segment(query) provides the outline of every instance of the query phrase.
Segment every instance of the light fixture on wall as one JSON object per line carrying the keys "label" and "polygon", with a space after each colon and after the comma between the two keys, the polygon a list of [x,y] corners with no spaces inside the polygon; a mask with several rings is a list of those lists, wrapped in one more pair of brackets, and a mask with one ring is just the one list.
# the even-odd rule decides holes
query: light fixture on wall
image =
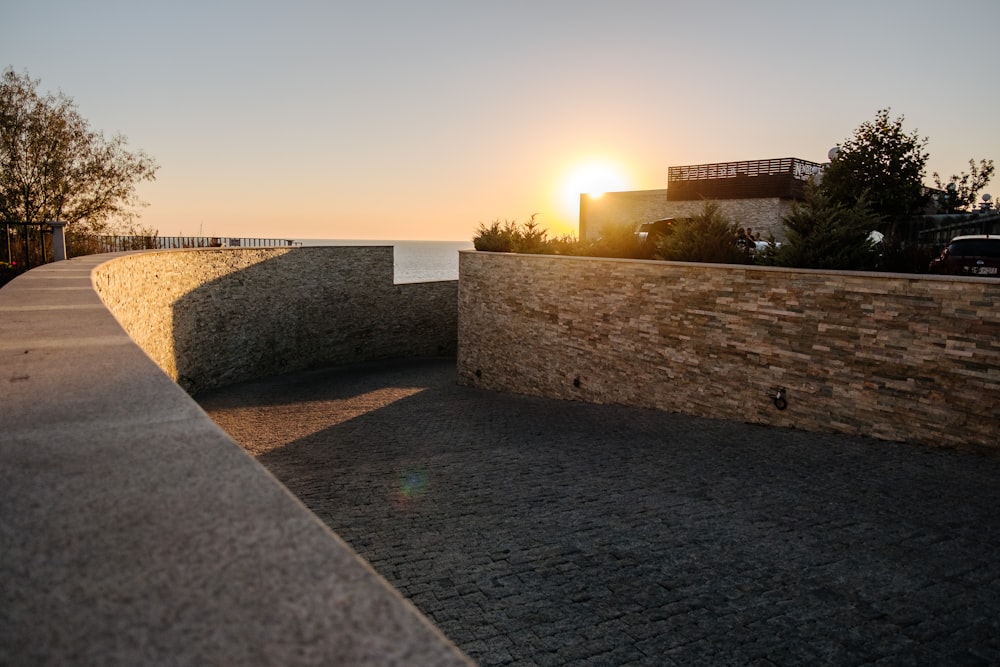
{"label": "light fixture on wall", "polygon": [[772,400],[775,406],[779,410],[784,410],[787,408],[786,389],[783,387],[778,387],[772,395]]}

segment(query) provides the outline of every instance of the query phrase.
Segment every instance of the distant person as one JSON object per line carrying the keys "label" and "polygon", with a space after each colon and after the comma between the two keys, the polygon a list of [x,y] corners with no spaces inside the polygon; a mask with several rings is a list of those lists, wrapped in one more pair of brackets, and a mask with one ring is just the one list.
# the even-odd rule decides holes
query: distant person
{"label": "distant person", "polygon": [[748,253],[753,246],[753,241],[747,234],[747,230],[743,228],[737,228],[736,245]]}

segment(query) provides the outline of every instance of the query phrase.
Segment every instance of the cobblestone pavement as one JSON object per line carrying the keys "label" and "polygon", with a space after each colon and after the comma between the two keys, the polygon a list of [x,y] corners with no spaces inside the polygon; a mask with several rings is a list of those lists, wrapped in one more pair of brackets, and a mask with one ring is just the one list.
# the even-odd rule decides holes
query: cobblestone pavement
{"label": "cobblestone pavement", "polygon": [[199,398],[206,410],[316,513],[481,665],[605,665],[1000,664],[1000,456],[716,421],[654,411],[494,393],[457,386],[453,359],[375,364],[307,372],[231,387]]}

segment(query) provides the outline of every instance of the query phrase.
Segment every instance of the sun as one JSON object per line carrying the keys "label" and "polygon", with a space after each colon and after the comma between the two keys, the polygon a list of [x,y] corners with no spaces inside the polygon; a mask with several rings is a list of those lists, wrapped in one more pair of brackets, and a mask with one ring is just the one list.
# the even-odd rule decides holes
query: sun
{"label": "sun", "polygon": [[575,223],[579,218],[579,203],[581,194],[596,198],[607,192],[621,191],[629,189],[629,178],[625,169],[613,160],[596,158],[578,163],[568,171],[562,181],[560,191],[561,213]]}
{"label": "sun", "polygon": [[622,168],[609,160],[593,160],[581,164],[572,169],[566,178],[566,188],[573,196],[578,198],[580,194],[587,194],[593,197],[598,197],[607,192],[625,189],[628,180]]}

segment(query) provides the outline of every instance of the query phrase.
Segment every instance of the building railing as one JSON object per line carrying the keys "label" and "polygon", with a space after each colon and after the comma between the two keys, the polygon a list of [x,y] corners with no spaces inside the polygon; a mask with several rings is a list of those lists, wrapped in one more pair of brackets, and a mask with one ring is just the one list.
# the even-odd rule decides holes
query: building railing
{"label": "building railing", "polygon": [[778,158],[757,160],[668,167],[668,183],[683,181],[762,176],[790,174],[796,179],[804,181],[823,170],[821,164],[795,158]]}
{"label": "building railing", "polygon": [[769,159],[669,167],[668,172],[668,182],[667,197],[669,201],[695,201],[703,199],[741,199],[766,198],[803,199],[805,186],[809,179],[820,174],[824,168],[821,164],[795,158]]}

